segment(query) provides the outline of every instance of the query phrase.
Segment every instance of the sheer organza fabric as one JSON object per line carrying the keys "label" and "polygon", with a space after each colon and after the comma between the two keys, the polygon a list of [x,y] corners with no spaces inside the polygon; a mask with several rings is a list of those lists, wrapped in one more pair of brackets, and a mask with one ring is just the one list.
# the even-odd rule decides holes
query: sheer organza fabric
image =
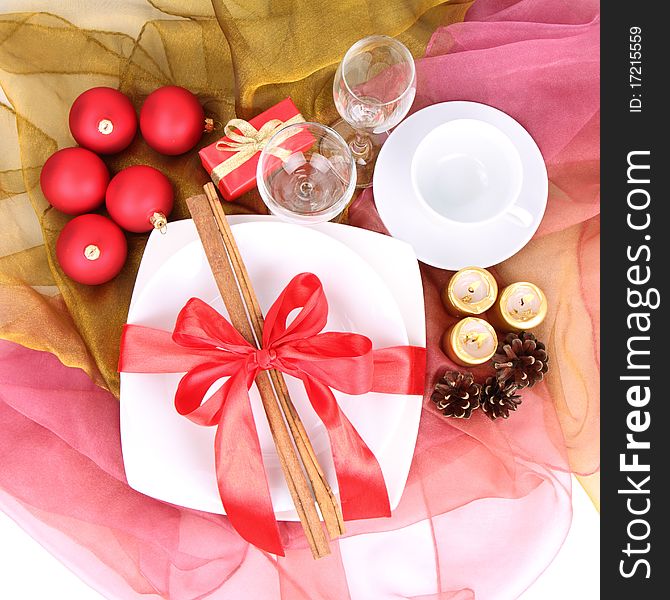
{"label": "sheer organza fabric", "polygon": [[[148,23],[138,36],[85,30],[47,14],[0,18],[0,80],[14,108],[3,111],[2,124],[10,134],[3,164],[0,210],[9,235],[0,253],[0,336],[45,352],[2,341],[0,348],[0,507],[105,596],[123,598],[280,598],[286,600],[355,598],[347,581],[363,568],[370,578],[390,567],[423,574],[424,579],[388,597],[505,599],[516,597],[544,568],[558,550],[570,522],[570,470],[586,475],[598,470],[598,108],[598,3],[479,0],[459,24],[468,5],[430,7],[431,3],[379,3],[379,11],[313,8],[316,3],[264,3],[255,12],[225,3],[194,3],[192,14],[183,14],[183,3],[156,5],[177,15]],[[119,440],[117,399],[97,383],[116,391],[116,344],[145,237],[132,237],[130,263],[118,281],[100,288],[83,288],[65,280],[53,259],[53,243],[63,218],[47,209],[36,184],[41,163],[56,147],[70,145],[65,118],[70,101],[82,90],[95,84],[120,85],[138,103],[153,87],[170,81],[193,88],[218,119],[250,115],[290,93],[307,116],[328,122],[335,118],[329,87],[337,61],[350,42],[374,31],[399,35],[418,56],[432,33],[425,57],[417,62],[418,89],[414,109],[445,100],[465,99],[489,103],[516,117],[538,141],[547,162],[551,185],[547,215],[533,243],[494,270],[501,283],[525,278],[537,282],[550,298],[551,313],[538,335],[548,343],[553,367],[547,382],[526,392],[520,409],[509,421],[492,423],[480,414],[469,421],[446,420],[433,410],[427,394],[414,460],[404,497],[392,518],[347,524],[347,537],[327,560],[313,561],[296,524],[282,524],[282,534],[291,549],[280,561],[242,542],[225,518],[164,504],[132,491],[125,482]],[[450,273],[422,266],[428,328],[428,391],[449,362],[438,348],[438,337],[450,321],[440,306],[438,291]],[[182,201],[207,179],[194,156],[160,159],[137,140],[127,154],[108,160],[113,170],[132,163],[149,162],[169,171]],[[370,192],[358,198],[348,213],[351,224],[383,231]],[[257,194],[251,194],[231,210],[260,211]],[[408,543],[407,532],[423,527],[430,543]],[[39,51],[33,42],[38,33],[53,52]],[[407,557],[390,564],[391,548]],[[364,553],[362,539],[381,540]],[[324,48],[323,18],[328,22],[328,48]],[[174,218],[187,216],[181,202]],[[47,246],[41,246],[40,224]]]}

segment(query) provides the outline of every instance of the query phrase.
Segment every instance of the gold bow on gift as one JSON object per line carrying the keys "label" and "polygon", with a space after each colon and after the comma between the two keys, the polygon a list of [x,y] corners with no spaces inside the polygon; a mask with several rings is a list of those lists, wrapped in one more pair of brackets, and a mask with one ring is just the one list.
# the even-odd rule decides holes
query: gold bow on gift
{"label": "gold bow on gift", "polygon": [[[212,170],[211,177],[217,187],[222,179],[236,169],[265,147],[270,138],[276,133],[289,125],[305,121],[300,113],[284,122],[278,119],[273,119],[267,122],[258,130],[247,121],[240,119],[232,119],[225,125],[224,130],[225,136],[229,139],[221,139],[215,144],[216,149],[223,152],[236,152],[233,156],[218,165]],[[284,161],[293,153],[291,151],[280,147],[274,147],[271,153]],[[285,133],[287,134],[277,141],[280,143],[298,133],[298,129]]]}

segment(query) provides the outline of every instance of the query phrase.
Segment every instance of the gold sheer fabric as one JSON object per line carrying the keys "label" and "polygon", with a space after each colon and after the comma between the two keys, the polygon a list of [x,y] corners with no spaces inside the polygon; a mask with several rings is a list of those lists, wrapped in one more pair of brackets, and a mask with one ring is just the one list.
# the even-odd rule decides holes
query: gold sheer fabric
{"label": "gold sheer fabric", "polygon": [[[147,235],[128,235],[129,259],[122,273],[109,284],[93,287],[78,285],[64,276],[55,259],[55,240],[68,217],[50,208],[39,188],[40,168],[55,150],[75,144],[68,130],[68,111],[75,98],[87,88],[102,85],[118,88],[129,95],[138,109],[146,96],[160,85],[180,84],[197,94],[209,116],[223,123],[235,116],[247,118],[290,95],[306,118],[328,123],[336,119],[331,90],[333,73],[347,48],[359,38],[377,32],[399,37],[416,57],[421,56],[431,35],[438,26],[462,20],[471,2],[458,0],[382,0],[329,2],[312,0],[126,0],[115,2],[100,0],[76,0],[64,4],[35,0],[6,0],[0,20],[0,82],[7,99],[0,107],[0,223],[0,337],[56,354],[64,364],[82,368],[99,384],[118,394],[118,342]],[[180,157],[163,157],[153,151],[138,137],[127,151],[105,159],[112,173],[132,164],[150,164],[168,173],[175,188],[177,201],[172,220],[188,217],[184,199],[200,190],[207,177],[194,150]],[[264,208],[256,192],[250,192],[237,203],[225,205],[230,212],[260,212]],[[201,146],[216,140],[216,132],[204,136]]]}

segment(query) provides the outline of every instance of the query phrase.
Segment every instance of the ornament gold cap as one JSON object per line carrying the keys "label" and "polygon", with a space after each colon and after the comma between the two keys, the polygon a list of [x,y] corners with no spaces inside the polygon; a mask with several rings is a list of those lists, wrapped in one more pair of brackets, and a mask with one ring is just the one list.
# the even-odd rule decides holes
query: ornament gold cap
{"label": "ornament gold cap", "polygon": [[167,220],[166,216],[162,213],[158,212],[154,212],[149,219],[153,227],[161,232],[161,234],[165,234],[167,230]]}
{"label": "ornament gold cap", "polygon": [[451,315],[459,317],[473,315],[479,315],[489,310],[495,302],[498,292],[497,282],[490,272],[483,268],[471,266],[460,270],[453,275],[442,292],[442,299],[446,309]]}
{"label": "ornament gold cap", "polygon": [[498,343],[497,337],[494,329],[487,321],[474,317],[466,317],[456,323],[447,330],[442,339],[442,349],[456,364],[463,366],[474,366],[483,364],[489,361],[495,353]]}
{"label": "ornament gold cap", "polygon": [[91,261],[95,261],[100,257],[101,253],[100,249],[97,245],[93,244],[88,244],[85,248],[83,253],[86,258]]}
{"label": "ornament gold cap", "polygon": [[209,133],[213,131],[221,130],[224,126],[221,122],[211,118],[207,117],[204,122],[204,132]]}
{"label": "ornament gold cap", "polygon": [[104,135],[108,135],[112,133],[114,128],[113,122],[109,119],[103,119],[99,121],[97,129],[100,133]]}
{"label": "ornament gold cap", "polygon": [[547,315],[548,307],[546,296],[538,286],[530,282],[522,281],[510,284],[502,290],[496,303],[490,312],[489,317],[492,323],[502,330],[516,332],[533,329],[541,324]]}

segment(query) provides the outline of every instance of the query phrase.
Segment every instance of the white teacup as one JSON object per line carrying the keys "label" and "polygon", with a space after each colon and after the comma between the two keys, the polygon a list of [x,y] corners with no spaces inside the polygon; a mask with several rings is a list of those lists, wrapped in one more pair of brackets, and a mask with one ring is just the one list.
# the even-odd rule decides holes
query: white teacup
{"label": "white teacup", "polygon": [[484,223],[505,214],[514,222],[524,227],[532,225],[533,216],[525,209],[515,204],[521,189],[523,174],[522,163],[518,151],[506,135],[496,127],[486,122],[473,119],[457,119],[446,123],[434,129],[420,143],[413,158],[411,170],[414,188],[421,201],[437,218],[451,222],[468,223]]}

